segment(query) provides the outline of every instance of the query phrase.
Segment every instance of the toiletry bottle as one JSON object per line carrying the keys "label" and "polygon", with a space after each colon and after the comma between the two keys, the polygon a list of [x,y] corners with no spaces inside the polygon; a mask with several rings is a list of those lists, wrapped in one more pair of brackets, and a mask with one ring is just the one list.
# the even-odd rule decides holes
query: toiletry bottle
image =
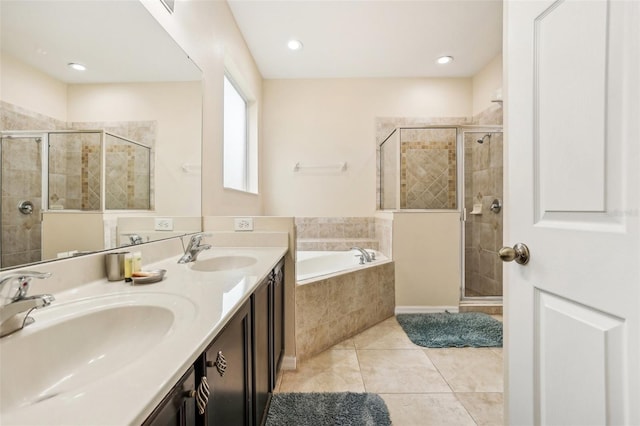
{"label": "toiletry bottle", "polygon": [[124,272],[125,282],[130,282],[132,281],[133,263],[133,256],[131,253],[127,252],[125,255],[124,264]]}
{"label": "toiletry bottle", "polygon": [[142,269],[142,253],[139,251],[137,251],[133,253],[133,257],[132,272],[140,272]]}

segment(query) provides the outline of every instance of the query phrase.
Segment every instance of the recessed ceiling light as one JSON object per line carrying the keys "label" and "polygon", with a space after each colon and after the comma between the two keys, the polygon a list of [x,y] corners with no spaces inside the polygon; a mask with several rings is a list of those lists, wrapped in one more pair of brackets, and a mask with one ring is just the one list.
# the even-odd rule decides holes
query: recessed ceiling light
{"label": "recessed ceiling light", "polygon": [[68,66],[73,69],[77,71],[84,71],[87,69],[86,66],[79,63],[68,63]]}
{"label": "recessed ceiling light", "polygon": [[302,49],[303,45],[299,40],[293,39],[288,41],[287,45],[290,50],[294,50],[294,51]]}
{"label": "recessed ceiling light", "polygon": [[451,56],[441,56],[443,57],[439,57],[436,62],[439,64],[447,64],[453,61],[454,58]]}

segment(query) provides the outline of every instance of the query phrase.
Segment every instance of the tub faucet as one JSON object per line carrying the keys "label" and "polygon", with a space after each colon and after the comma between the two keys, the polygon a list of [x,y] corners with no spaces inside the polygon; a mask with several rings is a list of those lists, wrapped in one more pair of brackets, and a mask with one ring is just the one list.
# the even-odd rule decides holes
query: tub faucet
{"label": "tub faucet", "polygon": [[31,296],[27,296],[28,291],[31,279],[35,278],[40,279],[44,279],[50,277],[51,273],[45,273],[24,270],[10,273],[0,278],[0,292],[2,301],[0,307],[0,337],[3,337],[21,329],[34,322],[33,318],[29,316],[32,310],[44,307],[50,305],[55,299],[53,295],[45,294]]}
{"label": "tub faucet", "polygon": [[372,262],[374,259],[371,254],[362,248],[355,246],[357,247],[353,247],[349,250],[355,250],[359,251],[366,262]]}
{"label": "tub faucet", "polygon": [[196,261],[197,257],[201,251],[206,250],[211,248],[211,244],[201,244],[201,241],[204,235],[203,233],[199,233],[192,236],[187,246],[183,255],[179,260],[178,263],[182,264]]}

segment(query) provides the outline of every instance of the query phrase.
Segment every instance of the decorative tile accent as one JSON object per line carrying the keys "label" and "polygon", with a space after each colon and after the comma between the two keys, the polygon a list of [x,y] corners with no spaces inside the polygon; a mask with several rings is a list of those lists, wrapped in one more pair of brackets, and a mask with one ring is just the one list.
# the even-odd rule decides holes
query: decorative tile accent
{"label": "decorative tile accent", "polygon": [[447,129],[401,129],[400,145],[401,149],[400,178],[400,209],[455,209],[457,200],[456,183],[456,128]]}

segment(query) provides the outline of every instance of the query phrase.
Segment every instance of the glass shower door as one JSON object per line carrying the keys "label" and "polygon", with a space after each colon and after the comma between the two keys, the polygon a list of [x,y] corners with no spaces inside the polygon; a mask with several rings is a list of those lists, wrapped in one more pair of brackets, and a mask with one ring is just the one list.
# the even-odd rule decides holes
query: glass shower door
{"label": "glass shower door", "polygon": [[3,135],[1,139],[0,152],[1,159],[0,182],[2,193],[0,208],[1,212],[0,259],[0,267],[4,268],[29,263],[41,261],[41,223],[42,189],[42,136],[12,135]]}
{"label": "glass shower door", "polygon": [[464,207],[466,211],[464,226],[464,267],[463,298],[489,297],[498,298],[502,297],[502,265],[497,252],[502,247],[503,215],[501,208],[503,195],[503,132],[479,131],[465,131],[463,135],[464,163]]}

